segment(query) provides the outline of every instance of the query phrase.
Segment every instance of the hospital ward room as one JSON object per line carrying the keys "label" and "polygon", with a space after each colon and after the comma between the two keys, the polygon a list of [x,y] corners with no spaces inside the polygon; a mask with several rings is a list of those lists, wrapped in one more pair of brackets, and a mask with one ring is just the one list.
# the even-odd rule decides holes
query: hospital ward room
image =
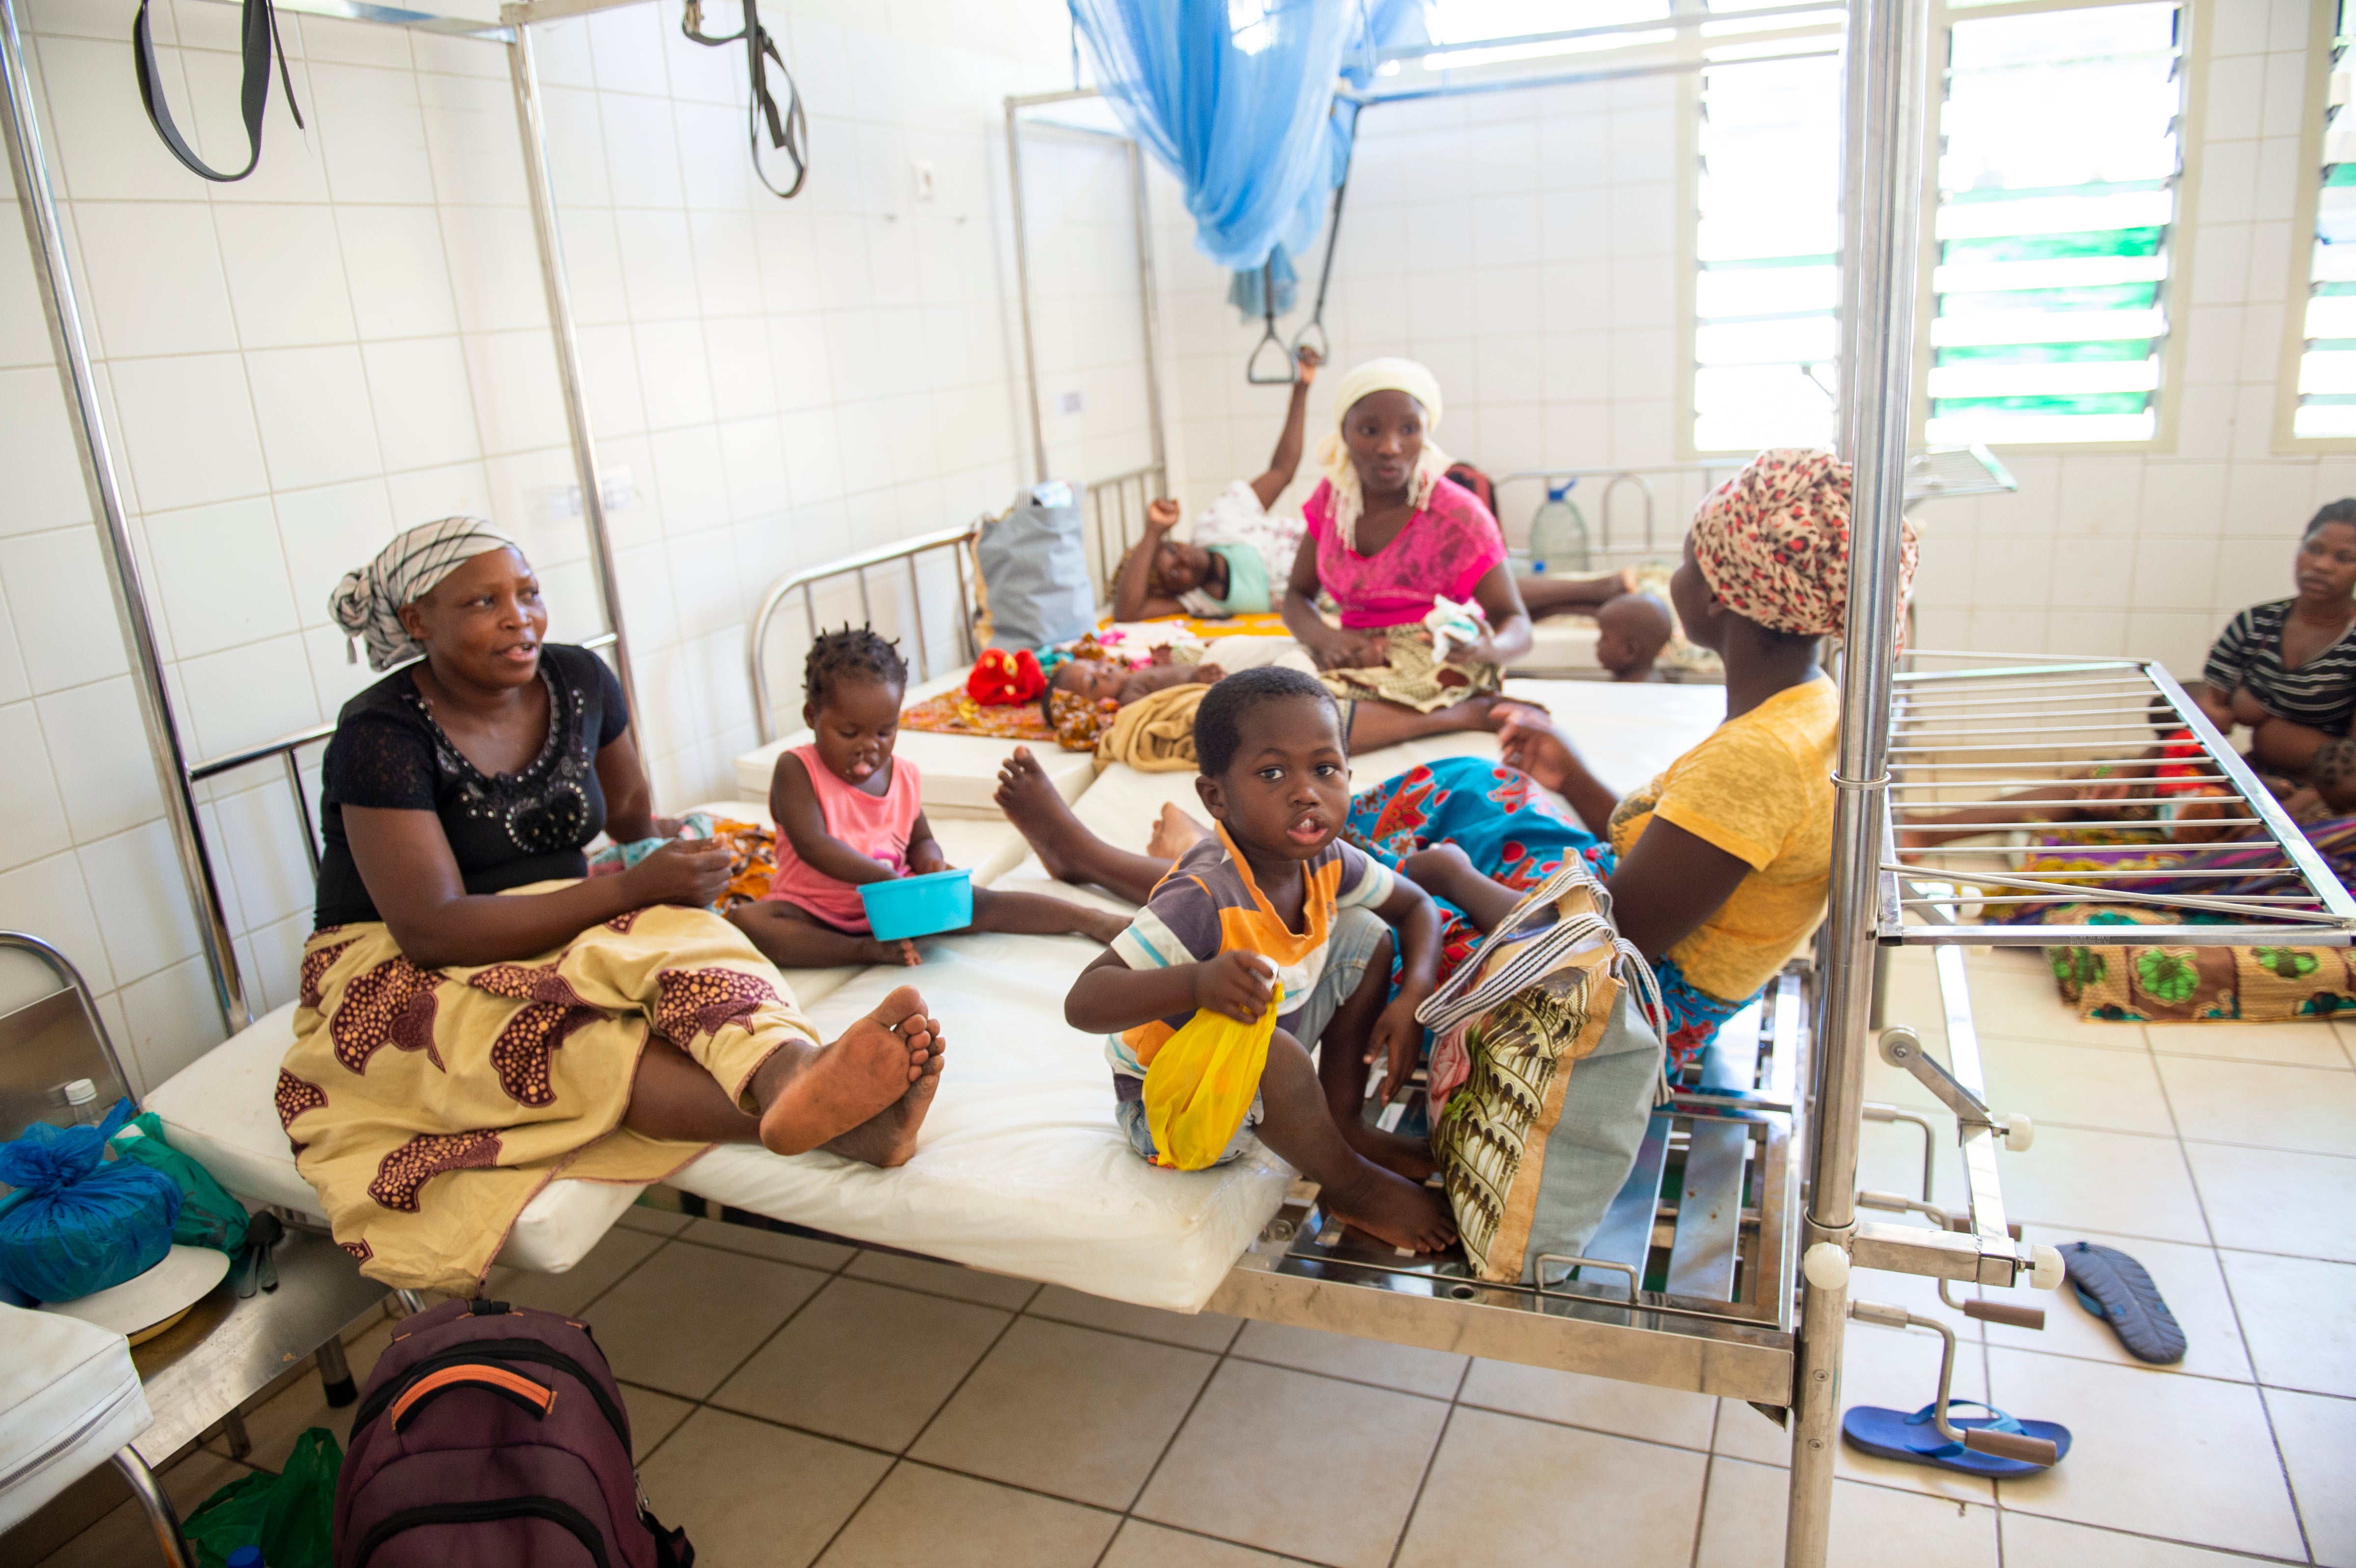
{"label": "hospital ward room", "polygon": [[2356,133],[2352,0],[0,0],[0,127],[18,223],[0,248],[0,1568],[2356,1568]]}

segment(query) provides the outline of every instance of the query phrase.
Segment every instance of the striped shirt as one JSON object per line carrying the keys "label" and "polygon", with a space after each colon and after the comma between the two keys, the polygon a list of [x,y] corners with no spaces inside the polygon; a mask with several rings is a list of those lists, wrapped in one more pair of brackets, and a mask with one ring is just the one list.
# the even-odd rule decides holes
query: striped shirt
{"label": "striped shirt", "polygon": [[2286,600],[2253,605],[2238,613],[2211,649],[2204,672],[2205,683],[2226,696],[2244,687],[2273,715],[2335,735],[2347,734],[2356,712],[2356,626],[2295,669],[2285,669],[2282,659],[2283,632],[2295,600]]}
{"label": "striped shirt", "polygon": [[[1206,961],[1237,947],[1264,955],[1276,965],[1283,994],[1277,1025],[1291,1030],[1324,970],[1333,922],[1340,908],[1382,905],[1398,884],[1395,872],[1338,838],[1302,865],[1306,886],[1300,932],[1287,927],[1256,883],[1248,865],[1235,852],[1222,826],[1215,838],[1201,841],[1179,859],[1111,949],[1126,965],[1136,971]],[[1194,1016],[1191,1011],[1149,1022],[1108,1039],[1107,1059],[1117,1074],[1141,1080],[1162,1044]]]}

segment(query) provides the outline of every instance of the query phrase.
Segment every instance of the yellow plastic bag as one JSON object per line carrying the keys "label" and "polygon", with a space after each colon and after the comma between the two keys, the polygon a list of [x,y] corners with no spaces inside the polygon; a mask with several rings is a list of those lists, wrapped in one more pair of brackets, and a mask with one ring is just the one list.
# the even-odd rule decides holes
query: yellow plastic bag
{"label": "yellow plastic bag", "polygon": [[1202,1169],[1213,1165],[1237,1134],[1256,1096],[1283,997],[1283,986],[1277,984],[1264,1015],[1248,1025],[1208,1010],[1200,1010],[1162,1045],[1148,1066],[1143,1093],[1149,1128],[1156,1149],[1155,1163],[1183,1170]]}

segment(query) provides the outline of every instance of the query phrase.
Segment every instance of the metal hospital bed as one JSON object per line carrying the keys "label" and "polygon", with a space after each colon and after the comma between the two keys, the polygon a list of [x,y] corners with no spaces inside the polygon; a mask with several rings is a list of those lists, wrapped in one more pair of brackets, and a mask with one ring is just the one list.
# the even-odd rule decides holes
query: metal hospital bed
{"label": "metal hospital bed", "polygon": [[[1241,1315],[1750,1401],[1792,1426],[1785,1563],[1813,1568],[1826,1557],[1845,1321],[1921,1322],[1901,1309],[1851,1298],[1856,1269],[1887,1270],[1988,1286],[2058,1284],[2058,1259],[2018,1242],[2004,1211],[1995,1152],[2031,1135],[2025,1120],[1990,1112],[1978,1069],[1958,942],[2049,943],[2056,929],[1960,923],[2000,898],[2051,891],[1894,851],[1893,812],[1910,810],[1915,786],[1984,778],[2029,751],[2051,768],[2125,743],[2008,720],[2040,717],[2105,678],[2139,699],[2144,680],[2195,734],[2253,825],[2283,852],[2281,893],[2235,901],[2244,926],[2186,926],[2182,941],[2215,941],[2258,929],[2311,943],[2348,944],[2356,910],[2212,729],[2157,669],[2132,662],[1899,673],[1895,650],[1896,556],[1910,416],[1928,23],[1922,0],[1851,0],[1845,170],[1843,446],[1855,463],[1854,531],[1830,911],[1814,958],[1782,976],[1654,1115],[1633,1173],[1584,1257],[1552,1259],[1537,1283],[1505,1286],[1465,1279],[1460,1265],[1373,1253],[1338,1232],[1308,1190],[1284,1191],[1210,1295],[1208,1306]],[[233,1040],[253,1042],[236,965],[158,660],[40,144],[12,0],[0,0],[0,84],[12,165],[169,817]],[[1902,1027],[1884,1032],[1880,1049],[1952,1111],[1969,1202],[1958,1215],[1906,1194],[1858,1193],[1856,1179],[1862,1123],[1897,1114],[1862,1100],[1875,952],[1884,944],[1937,944],[1948,1060],[1933,1061]],[[583,501],[617,660],[628,676],[569,306],[556,252],[529,22],[595,9],[601,0],[535,0],[508,6],[496,37],[507,44]],[[958,547],[961,529],[844,565],[858,574],[923,548]],[[293,736],[221,763],[283,758],[300,795]],[[2067,939],[2098,943],[2150,928],[2090,927]],[[1972,1446],[2020,1454],[2021,1440],[1974,1433]],[[1899,1212],[1912,1223],[1861,1219],[1860,1210]],[[340,16],[373,9],[308,0]]]}

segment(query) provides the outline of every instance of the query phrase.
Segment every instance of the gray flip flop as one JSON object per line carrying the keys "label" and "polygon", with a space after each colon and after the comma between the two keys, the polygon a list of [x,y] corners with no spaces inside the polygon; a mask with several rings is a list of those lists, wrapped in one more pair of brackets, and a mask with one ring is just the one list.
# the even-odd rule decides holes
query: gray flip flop
{"label": "gray flip flop", "polygon": [[2180,1362],[2186,1349],[2185,1336],[2144,1266],[2121,1251],[2081,1241],[2061,1248],[2068,1281],[2082,1306],[2111,1327],[2125,1347],[2138,1359],[2157,1365]]}

